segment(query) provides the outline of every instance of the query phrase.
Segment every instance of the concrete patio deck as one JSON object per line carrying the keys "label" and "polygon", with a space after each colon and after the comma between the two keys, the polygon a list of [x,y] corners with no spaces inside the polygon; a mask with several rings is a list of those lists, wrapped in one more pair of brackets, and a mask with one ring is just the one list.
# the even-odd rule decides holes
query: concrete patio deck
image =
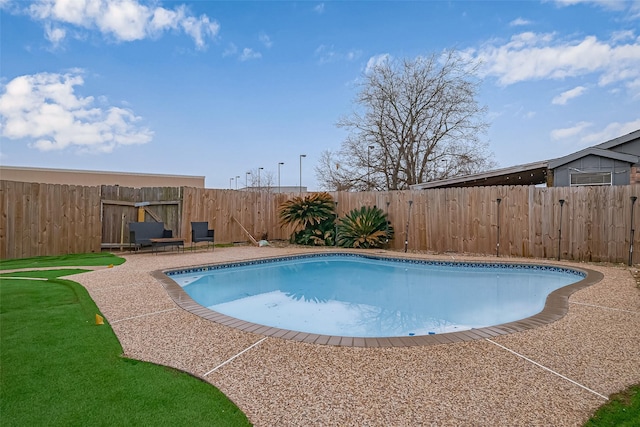
{"label": "concrete patio deck", "polygon": [[640,381],[640,292],[628,267],[525,259],[386,253],[391,255],[429,259],[532,262],[589,268],[605,274],[602,281],[571,295],[568,315],[550,324],[507,335],[456,343],[424,346],[367,348],[311,344],[243,331],[204,319],[184,310],[175,303],[152,273],[156,270],[302,253],[323,249],[256,247],[232,247],[194,253],[126,254],[127,262],[122,265],[72,276],[86,287],[122,343],[124,356],[166,365],[187,371],[217,386],[242,409],[255,426],[349,425],[394,426],[423,425],[530,425],[579,426],[612,394]]}

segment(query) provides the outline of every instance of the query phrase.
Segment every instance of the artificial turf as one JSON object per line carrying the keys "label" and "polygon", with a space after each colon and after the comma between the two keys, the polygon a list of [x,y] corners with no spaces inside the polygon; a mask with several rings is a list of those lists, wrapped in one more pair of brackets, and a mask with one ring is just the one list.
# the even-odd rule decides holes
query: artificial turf
{"label": "artificial turf", "polygon": [[640,426],[640,384],[628,387],[625,391],[612,395],[609,402],[596,411],[596,412],[585,425],[585,427],[635,427]]}
{"label": "artificial turf", "polygon": [[109,324],[97,325],[95,319],[98,309],[84,288],[75,282],[57,277],[69,274],[70,270],[30,272],[45,280],[11,279],[6,276],[18,277],[15,272],[0,278],[0,418],[3,427],[33,425],[62,426],[162,425],[173,426],[188,425],[243,426],[250,425],[245,415],[215,387],[186,373],[173,369],[122,357],[122,348]]}
{"label": "artificial turf", "polygon": [[107,252],[99,253],[73,254],[54,256],[44,256],[16,259],[6,259],[0,260],[0,270],[24,268],[58,267],[71,266],[96,266],[119,265],[125,262],[125,259]]}

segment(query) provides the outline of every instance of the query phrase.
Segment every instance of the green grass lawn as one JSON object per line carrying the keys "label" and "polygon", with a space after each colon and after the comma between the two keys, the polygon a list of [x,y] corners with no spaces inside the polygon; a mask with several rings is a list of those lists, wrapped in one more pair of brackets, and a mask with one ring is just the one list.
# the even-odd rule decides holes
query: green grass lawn
{"label": "green grass lawn", "polygon": [[[52,271],[10,273],[0,276],[0,414],[2,426],[48,425],[53,426],[93,425],[160,425],[173,426],[188,425],[243,426],[250,425],[245,415],[215,387],[188,374],[174,369],[121,357],[122,349],[112,329],[107,325],[95,325],[95,314],[100,312],[84,288],[78,283],[58,277],[84,270],[57,269]],[[97,258],[87,259],[77,256],[71,257],[69,265],[93,265]],[[56,262],[50,258],[44,260],[30,259],[25,262],[27,268]],[[119,264],[117,256],[99,258],[109,264]],[[20,263],[13,259],[10,267],[3,262],[2,268],[17,268]],[[46,280],[11,279],[7,277],[38,277]]]}
{"label": "green grass lawn", "polygon": [[609,402],[601,407],[585,425],[585,427],[600,427],[604,426],[619,427],[635,427],[640,426],[640,385],[635,385],[620,393],[611,396]]}
{"label": "green grass lawn", "polygon": [[110,253],[104,252],[99,253],[75,254],[56,256],[46,256],[26,258],[0,260],[0,270],[16,269],[21,268],[61,267],[68,266],[106,266],[111,264],[115,265],[119,265],[125,262],[125,260]]}

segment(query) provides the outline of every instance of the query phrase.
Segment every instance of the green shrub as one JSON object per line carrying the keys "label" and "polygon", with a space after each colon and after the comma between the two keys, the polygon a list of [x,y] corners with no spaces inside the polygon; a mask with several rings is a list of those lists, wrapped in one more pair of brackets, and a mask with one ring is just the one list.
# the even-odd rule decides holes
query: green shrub
{"label": "green shrub", "polygon": [[359,209],[355,209],[350,212],[344,217],[340,219],[337,229],[337,243],[339,246],[352,248],[376,248],[384,246],[389,240],[393,238],[394,230],[387,220],[386,214],[380,208],[363,206]]}
{"label": "green shrub", "polygon": [[291,242],[306,245],[332,245],[334,241],[335,216],[335,204],[332,197],[327,193],[314,193],[303,197],[296,197],[281,204],[278,211],[281,225],[292,225],[297,228],[302,228],[291,236]]}
{"label": "green shrub", "polygon": [[296,233],[292,236],[292,242],[299,244],[313,246],[333,246],[335,239],[335,217],[326,220],[313,227],[308,227]]}

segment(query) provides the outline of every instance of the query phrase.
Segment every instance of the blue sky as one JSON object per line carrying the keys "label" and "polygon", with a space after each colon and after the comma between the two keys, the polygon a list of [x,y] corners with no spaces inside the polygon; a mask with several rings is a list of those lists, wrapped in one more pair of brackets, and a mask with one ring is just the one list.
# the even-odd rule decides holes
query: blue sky
{"label": "blue sky", "polygon": [[453,49],[482,62],[482,84],[478,102],[488,108],[489,131],[484,137],[500,167],[555,158],[640,129],[640,1],[349,1],[273,1],[47,0],[31,1],[0,0],[0,161],[1,165],[193,175],[205,175],[207,188],[226,188],[244,187],[246,172],[263,168],[261,176],[277,181],[278,162],[282,162],[281,185],[299,185],[300,154],[307,154],[302,161],[302,182],[311,189],[318,189],[314,169],[323,150],[338,150],[347,133],[334,124],[353,110],[356,85],[369,64],[384,55],[399,59],[425,56]]}

